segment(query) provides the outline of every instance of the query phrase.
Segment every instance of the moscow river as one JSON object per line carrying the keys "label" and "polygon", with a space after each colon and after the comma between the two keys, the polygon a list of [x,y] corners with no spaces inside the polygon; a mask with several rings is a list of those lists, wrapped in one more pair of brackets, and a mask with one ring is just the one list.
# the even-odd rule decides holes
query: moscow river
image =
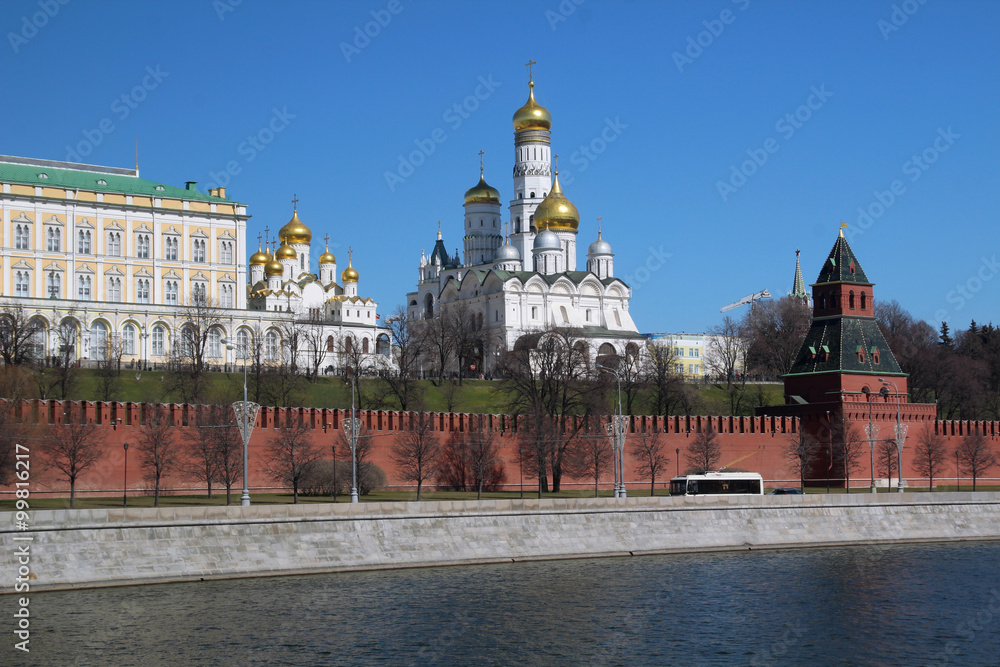
{"label": "moscow river", "polygon": [[[957,543],[692,554],[605,559],[590,559],[237,580],[31,594],[32,630],[30,654],[16,653],[8,633],[2,664],[75,665],[727,665],[1000,665],[1000,543],[994,542]],[[0,599],[10,609],[14,603],[10,596]]]}

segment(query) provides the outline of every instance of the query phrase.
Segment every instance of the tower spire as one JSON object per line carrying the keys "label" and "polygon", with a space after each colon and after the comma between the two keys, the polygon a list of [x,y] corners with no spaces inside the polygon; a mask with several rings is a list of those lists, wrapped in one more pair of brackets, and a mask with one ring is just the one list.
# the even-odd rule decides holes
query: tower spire
{"label": "tower spire", "polygon": [[800,250],[796,248],[796,262],[795,273],[793,283],[793,288],[790,295],[796,298],[803,299],[808,299],[808,294],[805,289],[805,285],[801,269],[800,260]]}

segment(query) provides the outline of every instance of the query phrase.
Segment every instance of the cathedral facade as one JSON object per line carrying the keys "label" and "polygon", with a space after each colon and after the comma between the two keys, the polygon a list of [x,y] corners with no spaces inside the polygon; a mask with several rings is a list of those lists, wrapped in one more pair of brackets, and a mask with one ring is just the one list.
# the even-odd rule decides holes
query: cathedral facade
{"label": "cathedral facade", "polygon": [[458,305],[485,335],[480,367],[488,371],[500,350],[513,349],[523,337],[552,328],[569,329],[574,337],[586,341],[590,358],[639,354],[645,343],[629,313],[630,287],[614,275],[614,253],[598,227],[596,238],[588,247],[585,265],[578,264],[577,238],[580,225],[580,214],[561,189],[551,150],[551,113],[535,101],[533,77],[529,79],[529,99],[513,116],[515,159],[513,174],[513,198],[508,202],[508,222],[503,222],[500,192],[486,183],[482,167],[479,182],[465,193],[463,251],[449,256],[440,227],[431,254],[421,253],[416,290],[407,294],[407,313],[410,323],[437,317]]}

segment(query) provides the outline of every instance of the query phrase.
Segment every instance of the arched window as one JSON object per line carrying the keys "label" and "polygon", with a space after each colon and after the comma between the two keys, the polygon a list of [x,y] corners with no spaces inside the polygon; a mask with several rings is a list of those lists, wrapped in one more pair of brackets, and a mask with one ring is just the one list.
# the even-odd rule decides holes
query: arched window
{"label": "arched window", "polygon": [[30,227],[26,224],[19,224],[15,226],[15,249],[29,249]]}
{"label": "arched window", "polygon": [[862,291],[860,295],[860,306],[861,310],[867,310],[867,295],[865,291]]}
{"label": "arched window", "polygon": [[855,295],[853,290],[852,289],[849,293],[849,309],[853,310],[855,307]]}
{"label": "arched window", "polygon": [[367,354],[369,353],[369,339],[367,338],[363,338],[362,343],[362,353]]}
{"label": "arched window", "polygon": [[90,276],[78,276],[78,298],[82,300],[90,300],[91,296],[91,289],[92,285]]}
{"label": "arched window", "polygon": [[110,256],[121,256],[121,232],[111,231],[113,232],[108,232],[106,254]]}
{"label": "arched window", "polygon": [[344,340],[344,350],[345,354],[351,354],[353,350],[353,336],[347,336]]}
{"label": "arched window", "polygon": [[382,356],[389,357],[391,349],[388,336],[384,335],[379,335],[376,341],[376,353]]}
{"label": "arched window", "polygon": [[30,292],[30,273],[27,271],[17,271],[15,275],[15,296],[22,297],[28,297]]}
{"label": "arched window", "polygon": [[335,352],[335,340],[332,335],[328,335],[326,339],[326,350],[329,354],[329,352]]}
{"label": "arched window", "polygon": [[222,358],[221,334],[221,330],[214,326],[208,333],[208,357],[213,358]]}
{"label": "arched window", "polygon": [[95,321],[91,327],[90,345],[91,347],[91,358],[95,360],[104,360],[107,358],[108,346],[108,328],[102,321]]}
{"label": "arched window", "polygon": [[59,274],[54,272],[50,272],[47,279],[48,295],[51,298],[59,298],[61,294],[61,278]]}
{"label": "arched window", "polygon": [[192,358],[195,354],[197,349],[198,335],[194,327],[189,324],[181,329],[180,356],[187,358]]}
{"label": "arched window", "polygon": [[50,227],[47,231],[47,251],[52,252],[59,252],[61,249],[61,232],[59,228]]}
{"label": "arched window", "polygon": [[77,253],[90,254],[92,245],[92,236],[90,230],[78,230],[78,238]]}
{"label": "arched window", "polygon": [[424,319],[431,319],[433,316],[433,297],[429,292],[425,297],[425,306]]}
{"label": "arched window", "polygon": [[270,329],[265,336],[265,361],[274,362],[278,360],[278,337],[276,332]]}
{"label": "arched window", "polygon": [[599,348],[598,352],[598,356],[618,356],[613,346],[609,343],[603,343]]}
{"label": "arched window", "polygon": [[638,346],[634,343],[631,342],[626,345],[626,358],[631,361],[637,360],[639,354],[639,350]]}
{"label": "arched window", "polygon": [[163,325],[157,324],[152,328],[151,347],[150,355],[161,357],[166,355],[166,349],[165,345],[166,335],[166,330]]}
{"label": "arched window", "polygon": [[245,329],[240,329],[237,333],[237,358],[247,360],[250,355],[250,339],[251,341],[250,333]]}
{"label": "arched window", "polygon": [[105,301],[120,302],[122,298],[121,287],[121,277],[109,276],[107,279],[107,292]]}
{"label": "arched window", "polygon": [[128,355],[134,355],[136,348],[136,329],[134,325],[129,323],[123,327],[122,334],[122,353]]}

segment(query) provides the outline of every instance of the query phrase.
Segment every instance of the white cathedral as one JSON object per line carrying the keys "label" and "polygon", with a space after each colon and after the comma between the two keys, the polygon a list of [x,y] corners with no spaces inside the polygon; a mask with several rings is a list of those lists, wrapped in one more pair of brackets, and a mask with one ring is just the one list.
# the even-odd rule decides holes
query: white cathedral
{"label": "white cathedral", "polygon": [[578,270],[577,237],[580,221],[578,211],[561,191],[557,169],[553,176],[550,134],[551,114],[534,99],[534,78],[529,77],[529,100],[513,116],[515,155],[513,192],[507,224],[501,221],[502,208],[499,191],[485,183],[482,166],[479,182],[464,194],[464,256],[448,256],[439,224],[436,242],[429,257],[421,252],[417,290],[406,295],[410,322],[436,317],[451,304],[463,303],[475,321],[475,327],[485,331],[487,343],[477,367],[489,371],[499,350],[513,349],[522,337],[554,327],[573,329],[574,336],[585,340],[591,360],[609,355],[637,355],[645,343],[629,313],[630,287],[614,276],[612,248],[598,229],[597,239],[589,245],[585,270]]}

